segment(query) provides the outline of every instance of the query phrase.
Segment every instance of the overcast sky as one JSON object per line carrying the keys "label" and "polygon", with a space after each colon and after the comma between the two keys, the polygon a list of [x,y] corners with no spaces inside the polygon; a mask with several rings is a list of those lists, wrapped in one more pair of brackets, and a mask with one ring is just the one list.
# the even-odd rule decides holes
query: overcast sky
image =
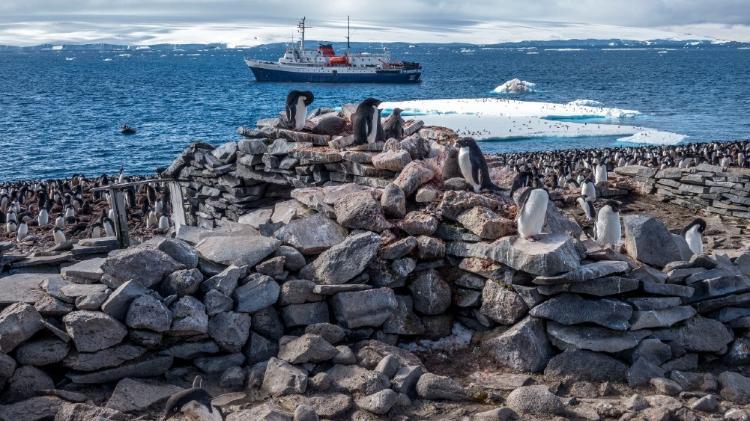
{"label": "overcast sky", "polygon": [[310,39],[343,40],[347,14],[352,17],[352,39],[356,41],[454,42],[492,43],[505,41],[594,38],[652,39],[656,38],[703,39],[750,41],[750,0],[493,0],[436,1],[420,0],[323,0],[317,1],[285,0],[0,0],[0,44],[29,45],[56,43],[106,42],[132,44],[222,42],[232,45],[249,45],[289,40],[298,17],[307,16],[311,28],[307,34]]}

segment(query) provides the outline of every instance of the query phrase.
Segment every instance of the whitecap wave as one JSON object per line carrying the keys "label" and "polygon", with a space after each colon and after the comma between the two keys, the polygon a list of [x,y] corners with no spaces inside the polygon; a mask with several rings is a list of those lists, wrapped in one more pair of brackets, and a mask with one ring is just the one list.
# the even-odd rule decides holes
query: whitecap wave
{"label": "whitecap wave", "polygon": [[519,94],[523,93],[534,92],[536,84],[531,82],[526,81],[516,78],[514,78],[496,87],[493,91],[495,93],[502,93]]}
{"label": "whitecap wave", "polygon": [[598,101],[589,99],[577,99],[567,103],[568,105],[577,106],[587,106],[598,107],[602,105],[602,103]]}
{"label": "whitecap wave", "polygon": [[616,139],[621,142],[623,142],[654,145],[675,145],[683,141],[688,136],[676,133],[653,130],[643,130],[629,136]]}

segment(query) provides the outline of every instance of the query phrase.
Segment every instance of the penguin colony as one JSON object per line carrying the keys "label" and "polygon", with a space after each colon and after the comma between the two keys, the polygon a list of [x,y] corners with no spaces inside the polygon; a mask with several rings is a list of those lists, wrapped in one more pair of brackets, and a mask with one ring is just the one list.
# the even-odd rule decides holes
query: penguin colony
{"label": "penguin colony", "polygon": [[[114,214],[111,204],[111,199],[106,191],[92,192],[92,188],[130,181],[136,181],[140,177],[125,177],[122,170],[119,175],[113,177],[103,174],[95,179],[76,174],[67,180],[23,181],[0,184],[0,224],[2,228],[0,240],[13,240],[17,245],[28,246],[65,246],[73,239],[110,237],[115,236]],[[125,189],[125,203],[129,222],[135,230],[143,229],[152,234],[164,233],[169,230],[170,218],[168,191],[160,186],[142,185]]]}

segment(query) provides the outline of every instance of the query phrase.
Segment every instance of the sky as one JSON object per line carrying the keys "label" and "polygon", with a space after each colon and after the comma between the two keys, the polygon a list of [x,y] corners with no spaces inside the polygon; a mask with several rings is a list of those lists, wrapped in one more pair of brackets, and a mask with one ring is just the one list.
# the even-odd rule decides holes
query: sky
{"label": "sky", "polygon": [[0,0],[0,45],[27,45],[100,42],[135,45],[170,43],[225,43],[231,46],[245,46],[290,41],[298,17],[307,16],[309,39],[344,41],[347,15],[351,15],[352,41],[400,42],[464,42],[482,44],[527,40],[598,39],[701,39],[750,42],[750,0],[466,0],[462,1],[398,0],[284,0]]}

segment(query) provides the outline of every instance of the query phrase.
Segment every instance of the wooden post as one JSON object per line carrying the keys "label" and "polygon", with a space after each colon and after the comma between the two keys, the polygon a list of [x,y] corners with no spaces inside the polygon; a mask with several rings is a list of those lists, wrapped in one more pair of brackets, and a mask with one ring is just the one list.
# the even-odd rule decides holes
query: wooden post
{"label": "wooden post", "polygon": [[126,248],[129,246],[129,242],[127,212],[124,196],[122,191],[116,190],[113,188],[109,188],[110,196],[112,199],[113,212],[115,217],[113,222],[118,241],[120,248]]}

